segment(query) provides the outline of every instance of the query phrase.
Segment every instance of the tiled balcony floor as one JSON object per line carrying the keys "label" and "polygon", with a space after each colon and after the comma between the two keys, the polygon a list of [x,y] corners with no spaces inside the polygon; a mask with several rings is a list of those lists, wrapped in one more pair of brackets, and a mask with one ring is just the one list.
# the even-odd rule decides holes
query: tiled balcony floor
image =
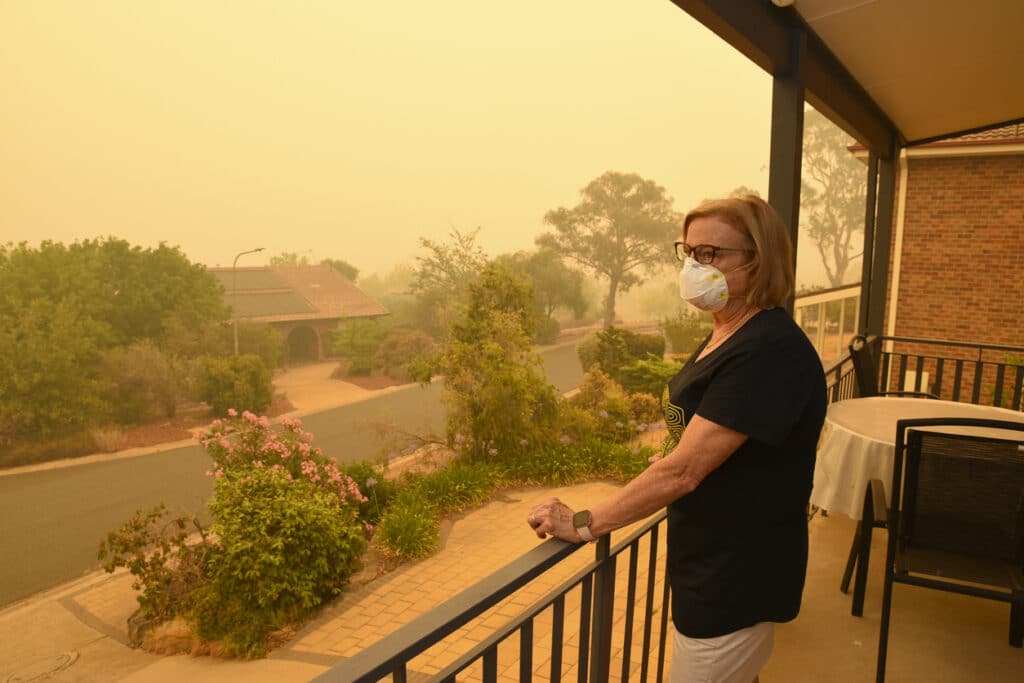
{"label": "tiled balcony floor", "polygon": [[[851,596],[840,593],[839,586],[854,531],[854,522],[843,515],[823,517],[817,516],[811,521],[810,559],[801,615],[793,622],[777,626],[775,650],[760,679],[764,683],[788,681],[827,681],[836,683],[874,681],[875,673],[887,532],[875,530],[863,618],[850,616]],[[894,586],[886,680],[896,682],[1024,682],[1024,650],[1008,646],[1009,604],[900,584]]]}

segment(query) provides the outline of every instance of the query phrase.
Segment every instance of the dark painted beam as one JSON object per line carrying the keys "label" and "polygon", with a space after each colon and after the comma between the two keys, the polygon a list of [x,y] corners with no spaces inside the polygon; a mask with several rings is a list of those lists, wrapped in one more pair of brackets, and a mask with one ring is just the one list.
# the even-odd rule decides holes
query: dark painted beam
{"label": "dark painted beam", "polygon": [[890,141],[894,135],[901,140],[899,131],[842,64],[793,9],[776,7],[766,0],[671,0],[678,6],[773,76],[793,73],[791,42],[791,31],[795,26],[804,36],[804,54],[799,64],[799,79],[803,84],[809,102],[882,159],[891,153]]}
{"label": "dark painted beam", "polygon": [[866,194],[861,284],[860,305],[857,326],[858,333],[867,334],[870,306],[872,295],[884,294],[884,290],[880,293],[873,293],[871,288],[877,201],[878,169],[878,157],[869,153],[866,181]]}
{"label": "dark painted beam", "polygon": [[886,301],[889,288],[890,257],[892,252],[892,241],[896,175],[898,163],[896,142],[892,141],[892,151],[887,158],[879,158],[879,166],[876,220],[873,244],[872,272],[869,285],[871,292],[866,332],[870,335],[882,335],[884,331]]}
{"label": "dark painted beam", "polygon": [[[796,263],[796,252],[799,234],[799,217],[804,111],[804,89],[799,77],[799,65],[804,54],[805,35],[795,27],[790,28],[790,57],[786,60],[790,70],[777,72],[773,79],[769,177],[768,202],[775,208],[788,228],[793,249],[792,264],[795,273]],[[785,302],[786,309],[792,314],[793,308],[793,294]]]}

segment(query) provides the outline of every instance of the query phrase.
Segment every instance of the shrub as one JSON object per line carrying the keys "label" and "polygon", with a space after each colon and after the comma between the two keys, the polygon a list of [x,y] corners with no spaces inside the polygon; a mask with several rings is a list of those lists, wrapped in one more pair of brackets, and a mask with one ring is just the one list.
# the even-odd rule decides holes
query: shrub
{"label": "shrub", "polygon": [[413,375],[410,369],[410,364],[415,362],[418,358],[431,355],[436,352],[436,345],[432,338],[424,332],[415,329],[395,327],[387,331],[373,356],[372,366],[375,371],[400,381],[407,382],[411,380]]}
{"label": "shrub", "polygon": [[643,334],[620,328],[609,327],[587,336],[578,343],[577,352],[582,368],[585,372],[596,364],[606,374],[620,381],[619,374],[624,367],[638,360],[647,359],[651,354],[660,359],[664,354],[665,346],[664,338],[659,335]]}
{"label": "shrub", "polygon": [[200,399],[209,404],[214,415],[225,416],[230,408],[255,412],[261,412],[269,406],[273,398],[273,388],[270,371],[259,357],[254,355],[244,355],[219,358],[209,358],[205,359],[200,385]]}
{"label": "shrub", "polygon": [[594,433],[597,438],[613,442],[620,442],[630,439],[634,434],[634,429],[637,423],[631,416],[630,402],[623,388],[604,372],[595,367],[585,374],[579,393],[573,398],[573,403],[579,407],[590,412],[595,417],[595,426]]}
{"label": "shrub", "polygon": [[691,354],[708,333],[708,322],[706,314],[695,314],[691,315],[681,311],[677,316],[663,319],[660,326],[665,336],[668,340],[673,354]]}
{"label": "shrub", "polygon": [[397,492],[397,483],[387,479],[384,467],[375,465],[367,461],[340,465],[341,472],[355,482],[365,500],[359,504],[358,516],[365,523],[372,526],[378,525],[385,509],[390,504]]}
{"label": "shrub", "polygon": [[199,591],[194,612],[198,634],[205,639],[224,640],[227,653],[245,657],[263,655],[268,633],[302,616],[339,591],[352,572],[365,545],[365,535],[353,512],[340,508],[337,495],[323,488],[312,478],[294,478],[283,469],[254,466],[240,468],[217,479],[209,509],[216,520],[210,529],[220,540],[209,561],[210,582]]}
{"label": "shrub", "polygon": [[645,359],[635,361],[621,368],[617,378],[625,390],[630,393],[643,393],[660,399],[666,385],[681,369],[682,364],[672,361],[664,360],[660,356],[650,355]]}
{"label": "shrub", "polygon": [[527,444],[540,442],[549,435],[557,419],[556,393],[541,371],[539,358],[531,348],[529,333],[535,320],[531,289],[520,277],[506,268],[490,265],[470,287],[469,304],[464,314],[451,329],[448,347],[431,368],[443,374],[445,379],[444,400],[449,407],[446,431],[449,445],[471,459],[515,458]]}
{"label": "shrub", "polygon": [[647,424],[649,428],[658,424],[664,417],[660,399],[656,398],[650,394],[641,392],[629,395],[630,413],[632,418],[638,424]]}
{"label": "shrub", "polygon": [[178,380],[181,374],[171,359],[150,340],[142,340],[123,347],[112,348],[105,353],[102,361],[103,373],[110,383],[103,396],[111,406],[116,420],[122,424],[136,424],[157,416],[174,417],[184,384]]}
{"label": "shrub", "polygon": [[651,355],[661,359],[664,355],[666,343],[663,334],[653,334],[639,333],[623,328],[622,332],[626,347],[626,352],[628,357],[634,359],[644,359]]}
{"label": "shrub", "polygon": [[199,589],[193,613],[199,634],[204,638],[223,639],[229,653],[247,657],[263,653],[267,633],[301,616],[337,592],[350,575],[365,545],[365,529],[357,514],[366,500],[355,481],[341,471],[336,462],[312,445],[312,435],[302,430],[299,420],[284,420],[280,431],[272,430],[268,418],[229,410],[228,420],[218,420],[198,438],[215,463],[209,474],[217,479],[209,508],[215,520],[212,530],[219,540],[209,562],[210,583]]}
{"label": "shrub", "polygon": [[[100,544],[98,558],[106,561],[103,566],[107,573],[124,566],[135,578],[131,588],[141,591],[137,599],[144,615],[160,619],[169,619],[187,612],[192,591],[205,580],[205,560],[210,547],[203,530],[196,518],[182,517],[167,521],[168,512],[165,505],[161,504],[147,512],[140,510],[118,530],[110,533]],[[201,539],[199,543],[189,545],[188,538],[192,532],[199,532]]]}
{"label": "shrub", "polygon": [[439,527],[433,502],[414,495],[400,495],[396,502],[384,513],[376,534],[384,546],[385,554],[393,559],[403,561],[418,559],[431,555],[439,545]]}
{"label": "shrub", "polygon": [[344,323],[333,333],[331,343],[330,352],[341,357],[348,364],[347,373],[351,376],[369,375],[373,368],[374,357],[388,331],[385,325],[374,319],[354,319]]}
{"label": "shrub", "polygon": [[537,344],[544,345],[553,343],[557,340],[560,330],[560,325],[557,320],[549,317],[544,317],[537,322],[532,341]]}
{"label": "shrub", "polygon": [[[287,349],[287,342],[281,334],[268,324],[249,321],[239,321],[237,331],[238,335],[239,353],[255,355],[259,357],[267,368],[276,368],[280,366]],[[230,344],[233,351],[233,337]]]}
{"label": "shrub", "polygon": [[198,440],[213,460],[215,465],[207,474],[216,478],[246,476],[251,468],[282,471],[293,480],[307,480],[335,498],[337,504],[353,515],[365,501],[357,483],[340,469],[335,459],[324,455],[320,449],[312,445],[313,435],[303,430],[300,419],[282,419],[280,432],[272,429],[267,416],[259,416],[247,411],[239,415],[232,409],[228,409],[229,419],[214,421],[209,430],[199,435]]}

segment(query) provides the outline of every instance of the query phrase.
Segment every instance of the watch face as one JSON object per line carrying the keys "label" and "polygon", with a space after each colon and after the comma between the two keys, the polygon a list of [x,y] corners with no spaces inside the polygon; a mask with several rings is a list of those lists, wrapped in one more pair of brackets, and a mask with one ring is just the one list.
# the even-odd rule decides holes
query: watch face
{"label": "watch face", "polygon": [[575,513],[573,516],[573,526],[578,529],[584,527],[589,527],[591,522],[591,514],[589,510],[584,510]]}

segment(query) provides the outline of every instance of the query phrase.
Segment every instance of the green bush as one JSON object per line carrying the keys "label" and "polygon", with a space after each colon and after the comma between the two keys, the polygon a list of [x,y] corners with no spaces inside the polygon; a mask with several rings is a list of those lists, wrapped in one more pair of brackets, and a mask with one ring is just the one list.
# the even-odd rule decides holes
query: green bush
{"label": "green bush", "polygon": [[115,419],[121,424],[137,424],[156,417],[174,417],[185,386],[181,379],[184,374],[175,362],[149,340],[142,340],[123,347],[112,348],[104,354],[102,362],[103,372],[109,383],[102,395],[111,406]]}
{"label": "green bush", "polygon": [[[105,561],[104,568],[108,573],[125,566],[135,578],[131,587],[140,593],[137,599],[144,615],[161,619],[169,619],[186,613],[191,603],[192,592],[205,581],[205,564],[210,545],[201,526],[196,518],[181,517],[167,521],[168,510],[162,503],[148,512],[139,509],[132,518],[118,530],[110,533],[100,544],[98,558]],[[199,542],[189,544],[188,539],[192,532],[198,532],[201,538]]]}
{"label": "green bush", "polygon": [[[237,325],[239,353],[255,355],[261,359],[267,368],[273,369],[280,366],[287,350],[287,342],[281,334],[268,324],[248,321],[239,321]],[[233,352],[233,337],[230,344]]]}
{"label": "green bush", "polygon": [[341,472],[355,482],[365,500],[359,504],[358,516],[366,524],[373,526],[378,525],[384,511],[397,493],[398,488],[396,483],[386,478],[385,468],[366,461],[346,464],[340,466]]}
{"label": "green bush", "polygon": [[573,399],[573,403],[579,407],[590,412],[594,416],[595,422],[594,434],[597,438],[615,443],[626,441],[633,437],[635,432],[636,420],[632,417],[630,400],[623,388],[604,372],[595,367],[585,374],[579,392]]}
{"label": "green bush", "polygon": [[617,378],[625,390],[630,394],[643,393],[660,399],[667,384],[681,369],[682,364],[664,359],[653,354],[644,359],[635,361],[621,368]]}
{"label": "green bush", "polygon": [[400,495],[394,504],[387,509],[377,530],[377,536],[383,545],[386,554],[396,560],[407,561],[427,557],[435,552],[440,541],[437,513],[432,501],[415,495]]}
{"label": "green bush", "polygon": [[273,397],[273,388],[270,371],[259,357],[254,355],[243,355],[220,358],[207,358],[204,363],[200,385],[200,398],[210,405],[213,415],[225,416],[230,408],[240,411],[262,412],[271,404]]}
{"label": "green bush", "polygon": [[446,467],[437,471],[418,478],[408,484],[407,491],[425,501],[438,501],[434,504],[441,513],[459,512],[486,501],[494,491],[500,476],[495,466],[487,462],[471,463],[456,459]]}
{"label": "green bush", "polygon": [[351,574],[365,546],[365,536],[355,514],[339,509],[338,497],[308,479],[293,478],[286,470],[266,467],[244,467],[234,476],[218,476],[209,508],[215,520],[210,530],[219,540],[207,566],[211,581],[200,590],[193,613],[198,634],[205,639],[223,640],[229,654],[246,657],[264,654],[267,634],[304,615],[339,591]]}
{"label": "green bush", "polygon": [[410,363],[415,370],[415,361],[419,358],[431,355],[436,352],[436,342],[427,334],[419,330],[408,328],[395,327],[390,329],[382,339],[373,356],[372,364],[374,371],[400,381],[407,382],[413,378]]}
{"label": "green bush", "polygon": [[560,331],[560,325],[556,319],[544,317],[537,322],[532,341],[536,344],[545,345],[554,343],[557,339]]}
{"label": "green bush", "polygon": [[626,329],[621,330],[626,346],[626,352],[628,357],[634,359],[644,359],[651,355],[661,359],[664,356],[666,344],[663,334],[649,334],[636,332]]}
{"label": "green bush", "polygon": [[621,382],[619,376],[622,368],[638,360],[647,359],[651,354],[660,359],[664,354],[665,342],[663,336],[638,333],[622,328],[609,327],[588,335],[577,344],[577,353],[584,373],[596,364],[606,374]]}
{"label": "green bush", "polygon": [[666,318],[659,324],[665,336],[668,340],[673,354],[691,354],[709,332],[710,324],[707,314],[689,314],[682,311],[673,317]]}
{"label": "green bush", "polygon": [[374,358],[389,329],[377,319],[353,319],[342,324],[332,335],[330,352],[335,355],[340,356],[347,365],[347,373],[351,376],[369,375],[373,369]]}
{"label": "green bush", "polygon": [[535,320],[531,288],[514,271],[491,264],[470,287],[468,308],[451,329],[447,347],[430,368],[444,375],[445,387],[443,398],[449,409],[446,431],[449,446],[468,458],[488,460],[517,457],[527,444],[539,443],[549,436],[557,419],[557,394],[541,372],[541,361],[532,349],[529,335]]}

